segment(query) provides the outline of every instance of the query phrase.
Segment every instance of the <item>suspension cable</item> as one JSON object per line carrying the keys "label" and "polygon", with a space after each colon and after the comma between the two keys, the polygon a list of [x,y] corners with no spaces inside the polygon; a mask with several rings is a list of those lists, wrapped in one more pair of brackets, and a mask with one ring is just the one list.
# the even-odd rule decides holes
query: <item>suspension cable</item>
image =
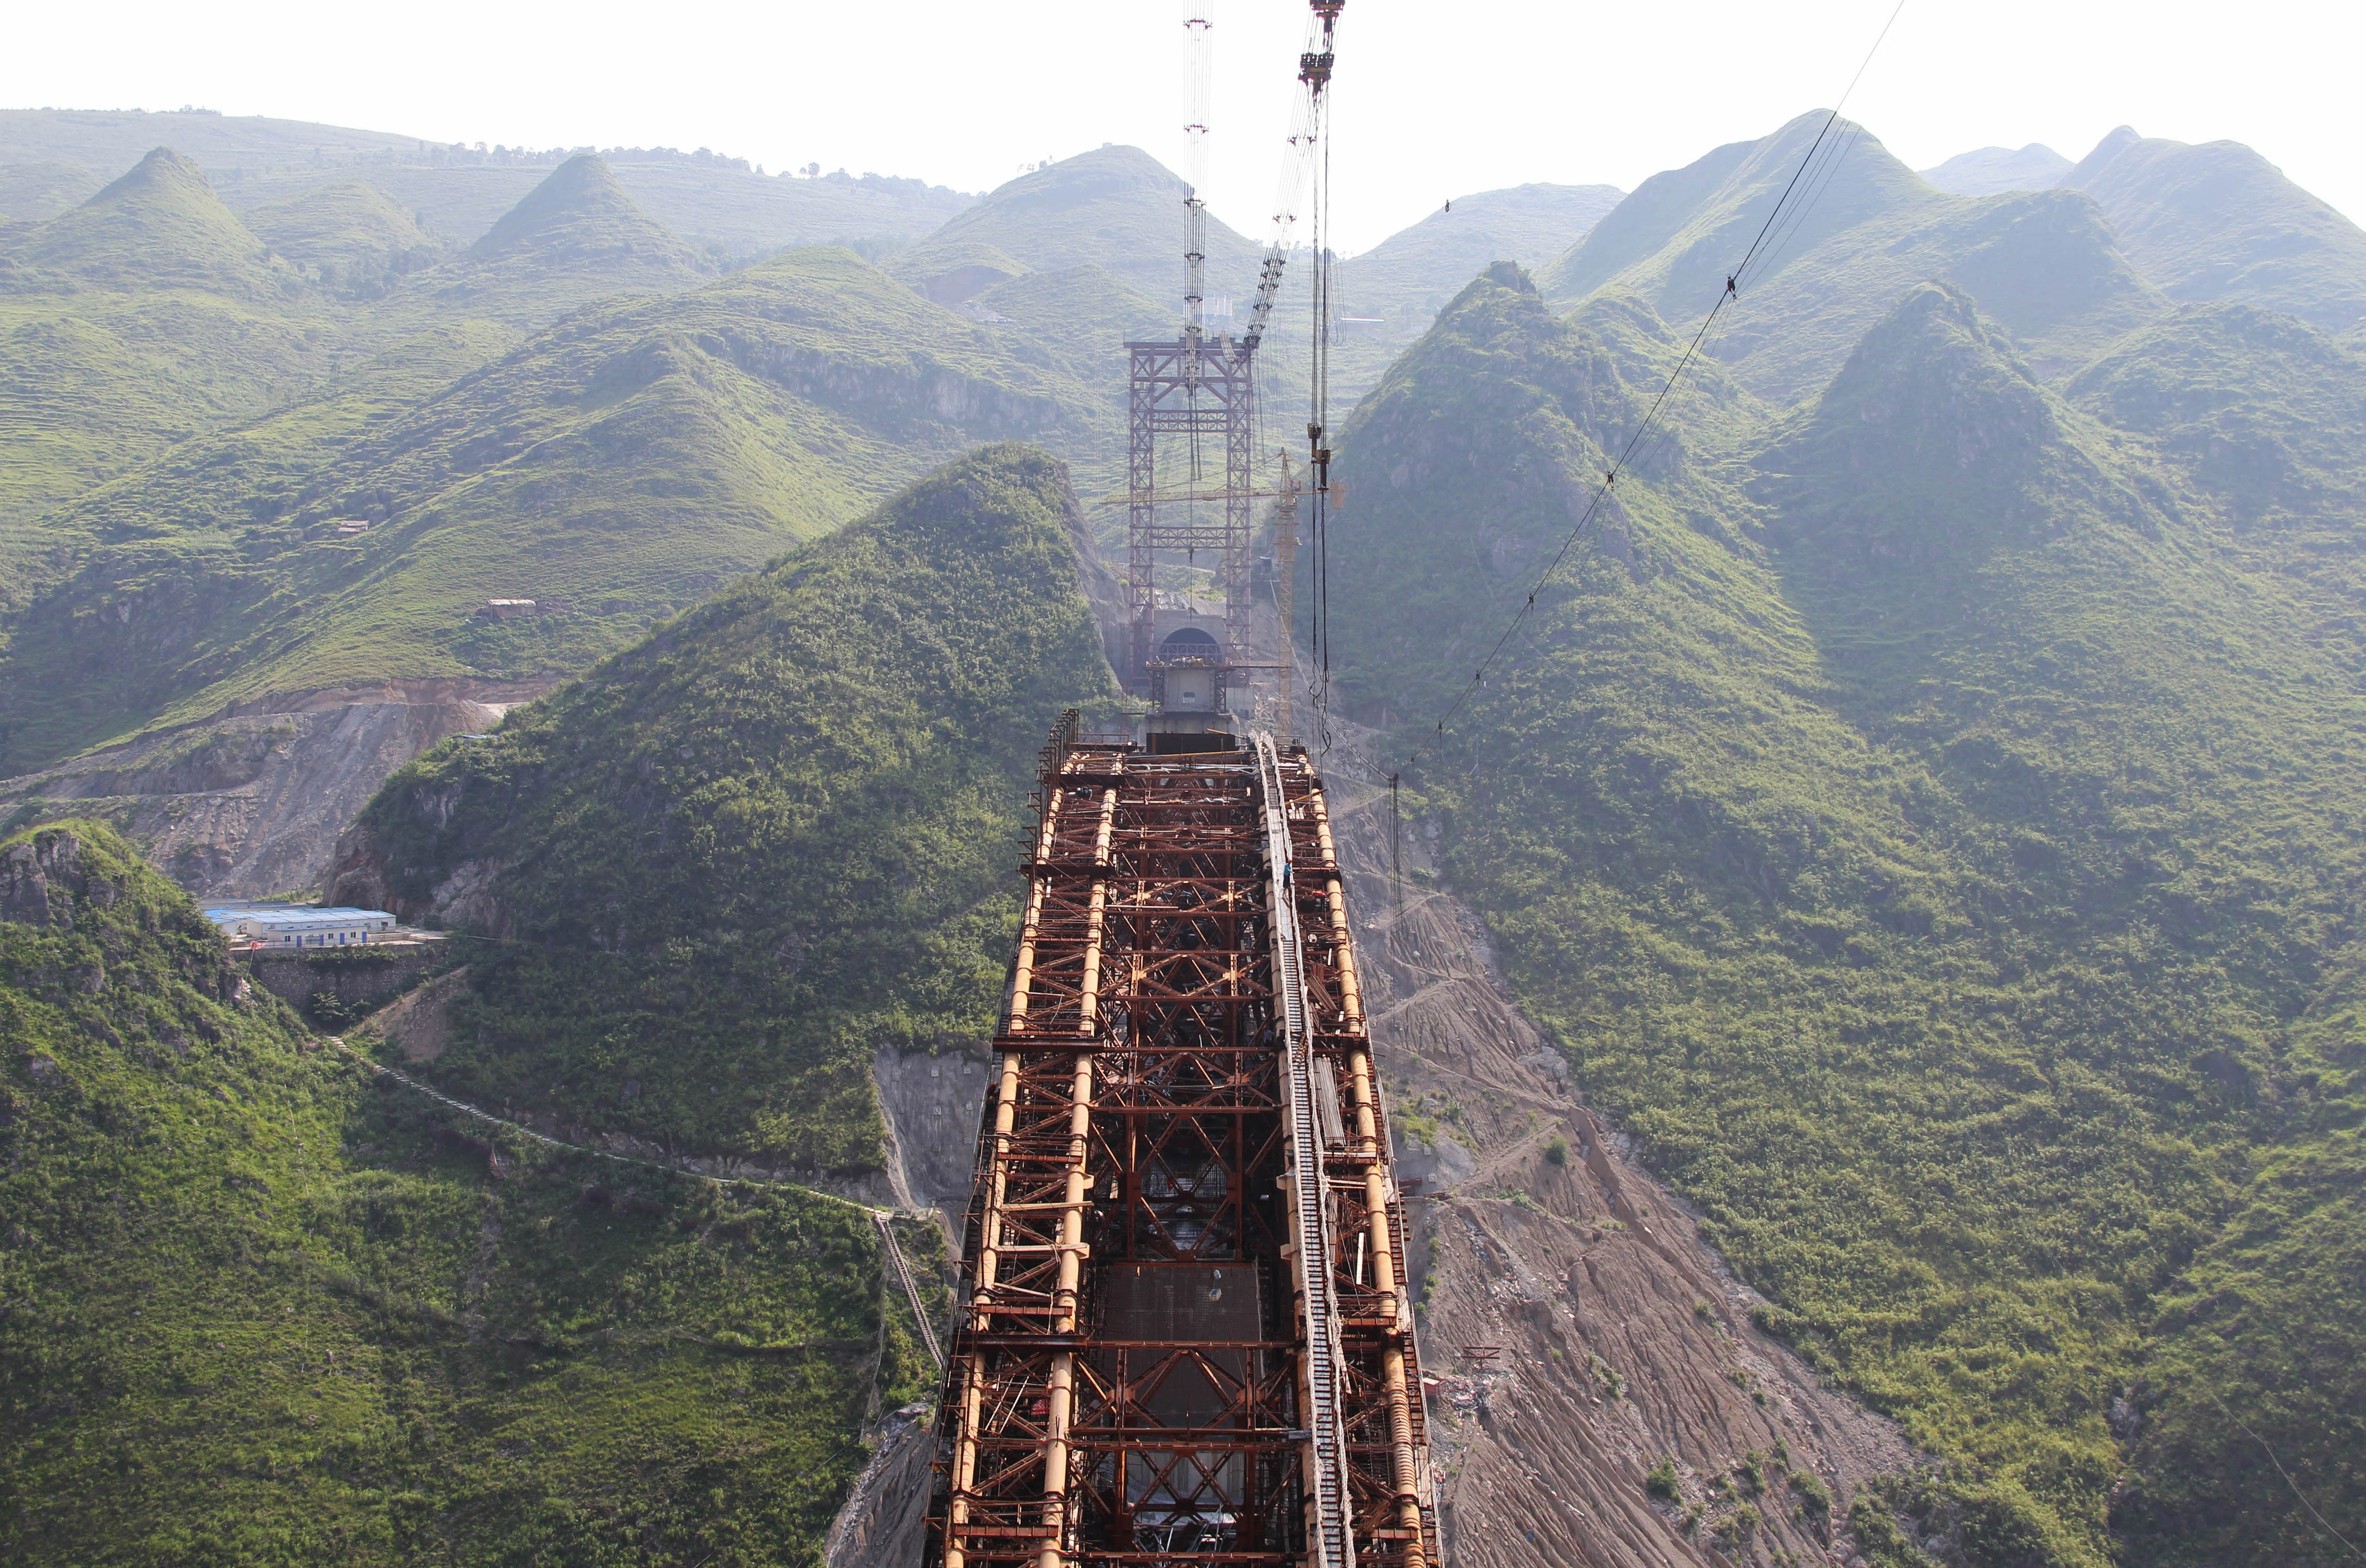
{"label": "suspension cable", "polygon": [[[1838,122],[1842,109],[1907,3],[1898,1],[1805,153],[1741,260],[1726,272],[1719,292],[1644,415],[1594,488],[1588,504],[1466,685],[1434,724],[1433,732],[1387,775],[1392,783],[1442,741],[1446,728],[1484,685],[1486,675],[1537,604],[1537,597],[1592,525],[1681,380],[1700,355],[1711,330],[1729,305],[1738,307],[1741,283],[1763,276],[1765,267],[1752,271],[1779,220],[1792,218],[1783,243],[1830,184],[1830,170],[1819,167],[1817,179],[1801,183]],[[1831,162],[1832,168],[1853,144],[1853,136]]]}

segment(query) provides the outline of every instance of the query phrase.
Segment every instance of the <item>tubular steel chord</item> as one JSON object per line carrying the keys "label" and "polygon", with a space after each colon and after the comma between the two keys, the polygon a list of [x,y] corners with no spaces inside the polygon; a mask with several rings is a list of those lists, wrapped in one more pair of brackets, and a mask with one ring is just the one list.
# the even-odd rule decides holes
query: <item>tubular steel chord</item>
{"label": "tubular steel chord", "polygon": [[1257,749],[1155,758],[1068,729],[1046,749],[1040,822],[966,1227],[963,1296],[941,1411],[929,1562],[949,1568],[1174,1568],[1211,1562],[1257,1568],[1429,1568],[1437,1559],[1411,1303],[1401,1287],[1403,1226],[1321,784],[1301,753]]}

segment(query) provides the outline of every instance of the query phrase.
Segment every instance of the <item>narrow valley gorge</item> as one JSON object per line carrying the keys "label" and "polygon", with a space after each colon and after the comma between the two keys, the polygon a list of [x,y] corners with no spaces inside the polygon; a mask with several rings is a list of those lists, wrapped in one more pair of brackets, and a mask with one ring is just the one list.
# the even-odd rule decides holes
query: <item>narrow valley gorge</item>
{"label": "narrow valley gorge", "polygon": [[[2334,1568],[2366,1522],[2366,233],[2248,147],[2111,133],[2082,158],[1990,148],[1917,174],[1865,128],[1822,109],[1641,181],[1474,191],[1340,265],[1319,314],[1300,243],[1256,355],[1254,461],[1150,428],[1135,344],[1177,338],[1190,186],[1146,151],[1105,143],[981,192],[642,147],[525,153],[249,117],[0,110],[0,1558],[51,1564],[939,1564],[982,1292],[971,1224],[1050,859],[1044,735],[1188,761],[1287,728],[1320,776],[1390,1141],[1378,1187],[1400,1205],[1425,1474],[1371,1538],[1433,1568]],[[1268,254],[1199,211],[1208,341],[1237,354]],[[223,933],[319,907],[383,924],[321,949]],[[1050,1387],[1008,1392],[1000,1416],[1053,1442]],[[1317,384],[1330,398],[1319,491],[1297,441]],[[1260,919],[1296,897],[1284,819]],[[1102,1040],[1149,1052],[1149,1025],[1099,1019]],[[1142,545],[1153,511],[1208,531]],[[1234,1205],[1294,1195],[1297,1165]],[[1295,1415],[1257,1439],[1320,1444]]]}

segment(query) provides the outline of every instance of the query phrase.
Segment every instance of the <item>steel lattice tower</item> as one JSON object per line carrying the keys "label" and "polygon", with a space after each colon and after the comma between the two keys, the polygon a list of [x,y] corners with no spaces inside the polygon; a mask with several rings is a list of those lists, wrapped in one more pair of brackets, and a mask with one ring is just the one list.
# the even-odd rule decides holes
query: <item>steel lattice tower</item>
{"label": "steel lattice tower", "polygon": [[[1129,343],[1129,613],[1132,629],[1130,682],[1141,682],[1155,652],[1155,568],[1160,550],[1214,556],[1225,600],[1224,660],[1236,665],[1250,661],[1252,462],[1255,427],[1253,344],[1219,339],[1204,346],[1189,342]],[[1156,485],[1156,453],[1160,435],[1186,438],[1199,450],[1221,441],[1223,455],[1221,522],[1201,514],[1163,518]]]}

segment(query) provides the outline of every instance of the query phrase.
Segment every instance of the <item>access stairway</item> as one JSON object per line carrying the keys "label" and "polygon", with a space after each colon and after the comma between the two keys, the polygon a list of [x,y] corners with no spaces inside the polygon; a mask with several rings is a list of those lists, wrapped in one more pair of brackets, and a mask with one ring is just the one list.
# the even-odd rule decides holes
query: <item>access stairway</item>
{"label": "access stairway", "polygon": [[1128,742],[1079,739],[1072,714],[1045,748],[1034,852],[966,1226],[963,1304],[947,1368],[928,1562],[949,1568],[1171,1568],[1214,1563],[1256,1568],[1432,1568],[1438,1559],[1411,1302],[1403,1286],[1403,1224],[1323,787],[1304,756],[1260,738],[1244,749],[1148,756]]}

